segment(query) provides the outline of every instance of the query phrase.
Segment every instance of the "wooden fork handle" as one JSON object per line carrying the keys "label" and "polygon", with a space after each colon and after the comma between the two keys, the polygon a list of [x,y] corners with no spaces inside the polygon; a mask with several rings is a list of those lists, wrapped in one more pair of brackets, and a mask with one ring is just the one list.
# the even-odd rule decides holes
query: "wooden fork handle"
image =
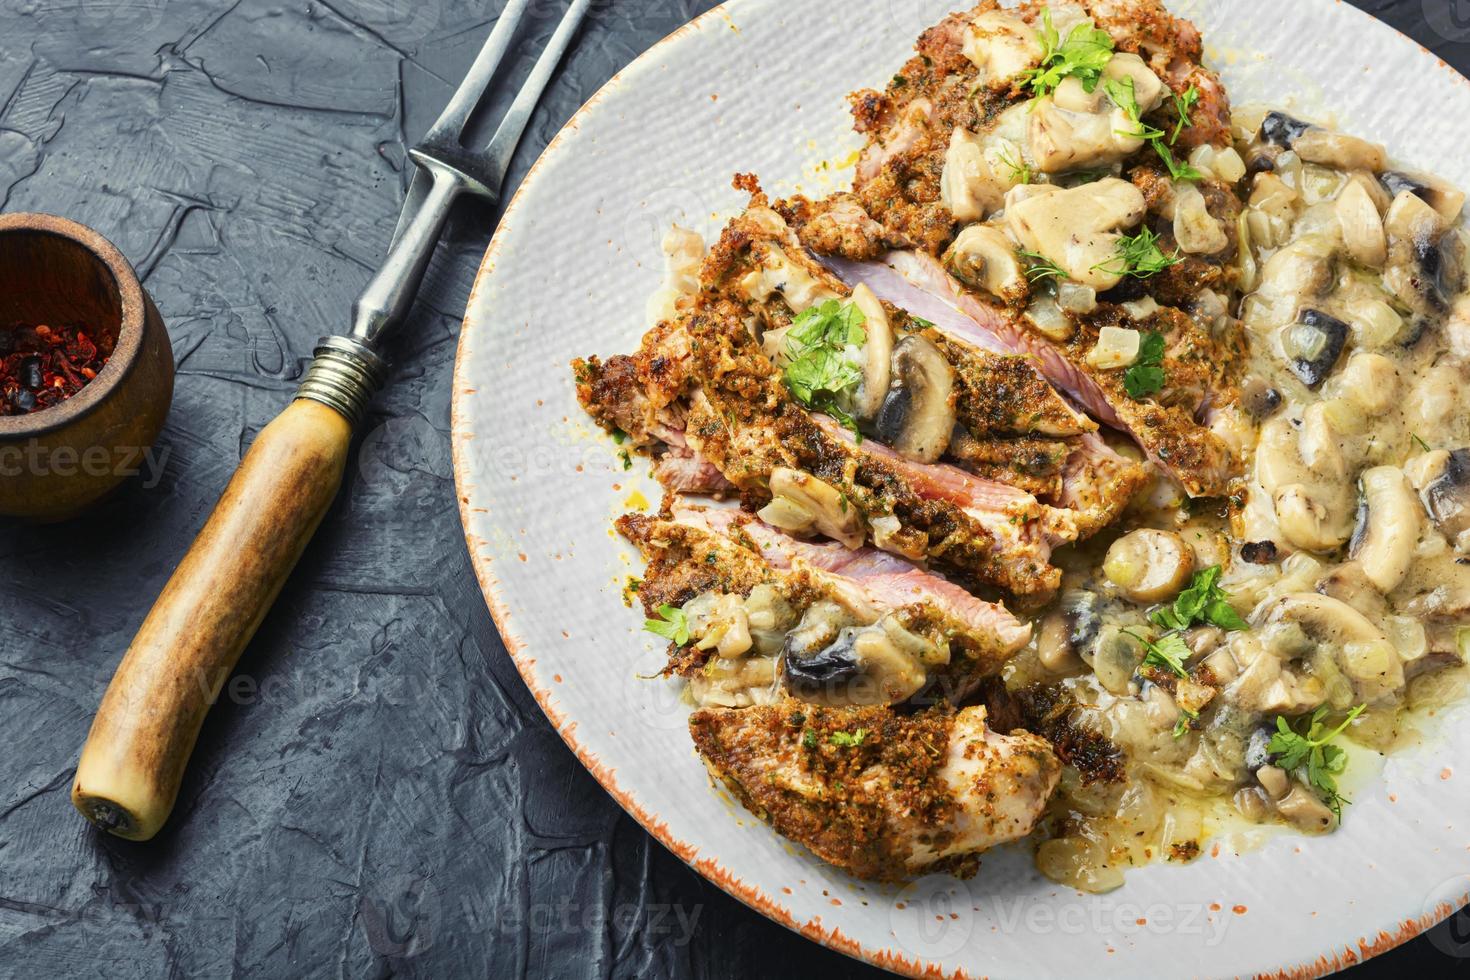
{"label": "wooden fork handle", "polygon": [[156,835],[173,808],[186,766],[206,714],[324,516],[341,485],[354,427],[340,412],[315,400],[297,399],[259,434],[195,542],[175,571],[125,655],[101,703],[80,758],[72,791],[73,805],[94,824],[121,837],[144,841]]}

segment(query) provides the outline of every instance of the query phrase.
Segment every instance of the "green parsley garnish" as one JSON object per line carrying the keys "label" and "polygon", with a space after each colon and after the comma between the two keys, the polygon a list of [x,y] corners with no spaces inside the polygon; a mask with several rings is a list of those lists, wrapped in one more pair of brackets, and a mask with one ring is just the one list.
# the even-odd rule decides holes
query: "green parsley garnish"
{"label": "green parsley garnish", "polygon": [[1124,236],[1120,239],[1115,257],[1093,267],[1113,275],[1130,276],[1141,279],[1147,279],[1181,262],[1183,256],[1177,249],[1173,255],[1165,254],[1158,245],[1159,235],[1145,227],[1136,236]]}
{"label": "green parsley garnish", "polygon": [[843,406],[843,401],[862,382],[861,349],[866,342],[865,315],[851,302],[844,303],[834,299],[807,310],[797,316],[785,338],[786,365],[784,371],[785,385],[801,404],[827,414],[855,432],[856,422]]}
{"label": "green parsley garnish", "polygon": [[680,646],[687,644],[690,638],[687,616],[682,609],[668,604],[661,604],[657,611],[660,619],[645,619],[644,630],[669,640]]}
{"label": "green parsley garnish", "polygon": [[1424,452],[1432,452],[1431,448],[1428,443],[1415,433],[1411,433],[1411,439],[1414,444]]}
{"label": "green parsley garnish", "polygon": [[1159,392],[1164,387],[1165,375],[1161,365],[1166,345],[1162,334],[1154,331],[1145,331],[1141,339],[1138,357],[1124,374],[1124,386],[1130,398],[1139,400]]}
{"label": "green parsley garnish", "polygon": [[1173,736],[1176,740],[1182,737],[1186,734],[1190,727],[1191,722],[1198,720],[1199,713],[1179,706],[1180,715],[1176,722],[1173,732]]}
{"label": "green parsley garnish", "polygon": [[868,729],[858,728],[855,732],[851,733],[843,731],[834,732],[829,735],[829,742],[840,747],[852,747],[861,745],[868,734]]}
{"label": "green parsley garnish", "polygon": [[923,329],[931,329],[936,326],[933,322],[917,315],[909,314],[909,320],[915,325]]}
{"label": "green parsley garnish", "polygon": [[1151,144],[1169,171],[1172,179],[1176,181],[1188,181],[1197,182],[1203,179],[1203,175],[1199,171],[1186,161],[1178,161],[1170,149],[1156,138]]}
{"label": "green parsley garnish", "polygon": [[1329,732],[1324,729],[1328,708],[1325,704],[1312,714],[1305,733],[1298,732],[1284,717],[1277,716],[1276,729],[1267,747],[1277,766],[1288,771],[1297,771],[1304,766],[1308,783],[1319,791],[1324,801],[1340,821],[1342,805],[1349,802],[1338,793],[1335,777],[1343,772],[1347,763],[1347,752],[1339,746],[1329,744],[1349,726],[1365,709],[1367,705],[1359,705],[1350,711],[1341,725]]}
{"label": "green parsley garnish", "polygon": [[[1178,161],[1163,139],[1165,132],[1142,121],[1140,107],[1137,102],[1134,83],[1131,76],[1107,81],[1105,90],[1110,98],[1125,114],[1134,125],[1134,129],[1119,131],[1121,135],[1146,141],[1155,150],[1175,181],[1198,181],[1202,179],[1200,172],[1187,162]],[[1199,92],[1193,86],[1184,96],[1173,95],[1175,107],[1180,113],[1180,121],[1169,143],[1175,142],[1183,127],[1188,121],[1188,111],[1199,98]]]}
{"label": "green parsley garnish", "polygon": [[625,449],[619,451],[618,456],[621,461],[623,470],[630,470],[633,466],[629,452]]}
{"label": "green parsley garnish", "polygon": [[612,440],[617,445],[621,445],[627,440],[627,433],[619,428],[615,428],[612,433]]}
{"label": "green parsley garnish", "polygon": [[1030,260],[1031,264],[1027,271],[1028,279],[1034,283],[1050,278],[1065,279],[1069,277],[1065,270],[1046,256],[1038,252],[1024,250],[1020,250],[1018,254]]}
{"label": "green parsley garnish", "polygon": [[1118,79],[1110,79],[1105,85],[1105,90],[1110,99],[1122,110],[1136,128],[1118,132],[1122,135],[1141,140],[1152,140],[1165,135],[1163,131],[1142,122],[1140,107],[1137,102],[1134,78],[1126,76]]}
{"label": "green parsley garnish", "polygon": [[1122,631],[1142,643],[1146,651],[1143,664],[1170,671],[1182,678],[1187,678],[1189,674],[1184,665],[1192,653],[1182,637],[1176,633],[1167,634],[1156,641],[1151,641],[1129,630]]}
{"label": "green parsley garnish", "polygon": [[803,747],[807,749],[815,749],[817,746],[817,738],[816,733],[812,730],[808,729],[803,732],[802,741]]}
{"label": "green parsley garnish", "polygon": [[1039,66],[1022,73],[1022,84],[1028,86],[1038,98],[1051,94],[1065,78],[1074,76],[1080,79],[1086,92],[1094,92],[1104,68],[1113,57],[1114,42],[1108,33],[1085,22],[1074,26],[1064,42],[1055,28],[1049,7],[1042,10],[1043,25],[1039,35],[1043,48],[1043,55]]}
{"label": "green parsley garnish", "polygon": [[1183,631],[1198,623],[1206,623],[1228,631],[1245,630],[1250,626],[1228,602],[1229,593],[1217,585],[1223,569],[1216,564],[1195,573],[1189,586],[1177,596],[1172,605],[1155,611],[1149,618],[1158,626],[1166,630]]}
{"label": "green parsley garnish", "polygon": [[1009,178],[1012,183],[1018,185],[1029,185],[1032,181],[1033,173],[1031,167],[1023,162],[1017,162],[1016,158],[1007,150],[999,156],[1000,163],[1009,170]]}
{"label": "green parsley garnish", "polygon": [[1178,117],[1178,121],[1169,139],[1171,145],[1176,144],[1184,129],[1192,125],[1191,112],[1201,99],[1201,94],[1195,85],[1191,84],[1189,88],[1181,95],[1177,93],[1170,93]]}

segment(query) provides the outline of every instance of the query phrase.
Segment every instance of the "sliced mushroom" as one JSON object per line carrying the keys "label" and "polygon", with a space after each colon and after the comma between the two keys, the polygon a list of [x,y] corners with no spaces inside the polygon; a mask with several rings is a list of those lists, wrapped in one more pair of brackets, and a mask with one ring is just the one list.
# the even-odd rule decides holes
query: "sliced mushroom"
{"label": "sliced mushroom", "polygon": [[1263,121],[1257,138],[1258,142],[1275,146],[1279,148],[1290,148],[1298,138],[1310,128],[1310,124],[1278,111],[1271,111]]}
{"label": "sliced mushroom", "polygon": [[1199,255],[1213,255],[1222,251],[1229,246],[1229,239],[1219,221],[1209,213],[1203,193],[1195,184],[1184,182],[1174,182],[1174,206],[1173,229],[1178,245],[1183,252]]}
{"label": "sliced mushroom", "polygon": [[1297,828],[1306,833],[1319,833],[1329,831],[1337,820],[1334,814],[1314,793],[1297,783],[1283,798],[1275,801],[1276,809]]}
{"label": "sliced mushroom", "polygon": [[1274,564],[1278,559],[1278,549],[1274,542],[1267,540],[1248,542],[1241,545],[1241,559],[1250,564],[1265,565]]}
{"label": "sliced mushroom", "polygon": [[809,650],[810,638],[796,630],[789,636],[784,658],[784,672],[788,689],[803,699],[837,706],[901,703],[922,689],[927,677],[924,666],[904,648],[925,643],[888,617],[870,626],[845,626],[830,643],[814,654],[804,655]]}
{"label": "sliced mushroom", "polygon": [[[760,304],[778,292],[797,314],[831,299],[840,299],[838,295],[802,265],[792,260],[780,246],[768,244],[761,258],[759,267],[748,274],[740,282],[740,288],[748,297]],[[786,228],[783,221],[781,228],[784,235]]]}
{"label": "sliced mushroom", "polygon": [[1362,183],[1350,182],[1343,188],[1334,205],[1334,210],[1342,229],[1345,247],[1351,256],[1360,263],[1375,269],[1382,268],[1387,259],[1388,245],[1382,217],[1376,205]]}
{"label": "sliced mushroom", "polygon": [[1401,171],[1388,171],[1379,175],[1379,181],[1390,198],[1395,198],[1403,192],[1411,192],[1423,200],[1436,210],[1447,225],[1452,225],[1458,220],[1465,202],[1465,192],[1431,175]]}
{"label": "sliced mushroom", "polygon": [[1103,566],[1104,573],[1126,598],[1138,603],[1156,603],[1172,598],[1188,583],[1195,566],[1194,552],[1180,535],[1173,532],[1146,528],[1136,530],[1117,539],[1108,550]]}
{"label": "sliced mushroom", "polygon": [[1084,657],[1091,667],[1100,684],[1110,693],[1121,696],[1130,693],[1133,679],[1145,655],[1145,650],[1137,637],[1115,626],[1108,626],[1102,630],[1097,641]]}
{"label": "sliced mushroom", "polygon": [[774,500],[759,512],[760,518],[773,526],[798,534],[819,533],[853,549],[860,547],[866,538],[861,514],[837,488],[808,473],[784,467],[776,467],[771,476],[769,485]]}
{"label": "sliced mushroom", "polygon": [[[1120,147],[1127,139],[1117,135],[1112,113],[1067,110],[1052,97],[1038,100],[1032,116],[1029,145],[1038,169],[1043,173],[1056,174],[1103,165],[1134,152]],[[1079,82],[1074,90],[1082,91]],[[1065,86],[1070,93],[1074,86]]]}
{"label": "sliced mushroom", "polygon": [[1284,329],[1282,343],[1292,372],[1309,388],[1318,388],[1324,382],[1342,354],[1348,335],[1348,327],[1344,322],[1317,310],[1303,308],[1295,322]]}
{"label": "sliced mushroom", "polygon": [[885,308],[867,284],[859,284],[852,290],[851,301],[863,315],[866,338],[863,351],[863,376],[855,397],[853,409],[858,419],[866,421],[875,418],[881,409],[889,387],[894,339],[893,331]]}
{"label": "sliced mushroom", "polygon": [[1241,389],[1242,402],[1251,416],[1258,420],[1268,419],[1280,409],[1283,399],[1279,390],[1271,386],[1264,378],[1253,377],[1246,380]]}
{"label": "sliced mushroom", "polygon": [[1064,594],[1057,608],[1044,619],[1037,635],[1037,649],[1039,660],[1048,671],[1060,674],[1074,670],[1080,665],[1084,656],[1090,657],[1102,628],[1099,600],[1095,593],[1079,590]]}
{"label": "sliced mushroom", "polygon": [[1334,652],[1344,674],[1353,681],[1357,695],[1363,700],[1374,701],[1403,687],[1404,679],[1402,662],[1386,636],[1361,613],[1339,600],[1315,593],[1293,593],[1282,597],[1269,608],[1264,619],[1266,624],[1293,623],[1300,627],[1311,641]]}
{"label": "sliced mushroom", "polygon": [[1242,319],[1255,328],[1274,328],[1294,317],[1300,307],[1327,293],[1337,280],[1335,265],[1337,243],[1321,235],[1304,235],[1282,247],[1266,261],[1261,270],[1257,293],[1248,299],[1242,310]]}
{"label": "sliced mushroom", "polygon": [[1014,15],[1000,11],[988,11],[974,16],[965,28],[961,52],[979,71],[976,82],[994,87],[1007,86],[1022,72],[1038,63],[1044,52],[1035,30],[1029,25]]}
{"label": "sliced mushroom", "polygon": [[1360,478],[1361,500],[1357,527],[1350,544],[1350,556],[1360,563],[1366,576],[1384,594],[1391,593],[1404,580],[1422,530],[1422,510],[1403,471],[1393,466],[1380,466],[1365,471]]}
{"label": "sliced mushroom", "polygon": [[1451,452],[1436,451],[1420,466],[1419,485],[1424,506],[1436,526],[1459,551],[1470,551],[1470,449],[1459,449]]}
{"label": "sliced mushroom", "polygon": [[1060,266],[1071,279],[1102,291],[1115,287],[1124,277],[1115,260],[1121,233],[1138,225],[1144,217],[1146,206],[1142,193],[1132,184],[1116,178],[1105,178],[1096,182],[1027,198],[1008,205],[1005,218],[1012,235],[1028,250],[1042,254]]}
{"label": "sliced mushroom", "polygon": [[1349,540],[1354,526],[1352,511],[1346,506],[1342,512],[1334,508],[1332,498],[1302,484],[1292,484],[1280,487],[1273,495],[1273,503],[1281,532],[1293,546],[1309,551],[1324,553],[1334,551]]}
{"label": "sliced mushroom", "polygon": [[1422,333],[1424,314],[1444,312],[1460,289],[1462,274],[1462,244],[1459,236],[1446,234],[1447,227],[1437,211],[1416,194],[1406,191],[1396,197],[1384,221],[1390,244],[1383,282],[1406,305],[1420,316],[1420,324],[1403,342],[1414,343]]}
{"label": "sliced mushroom", "polygon": [[1398,402],[1400,385],[1398,369],[1393,361],[1381,354],[1359,351],[1350,357],[1338,377],[1338,389],[1342,397],[1351,401],[1364,411],[1371,414],[1382,414]]}
{"label": "sliced mushroom", "polygon": [[1356,561],[1349,561],[1338,566],[1317,582],[1315,590],[1319,593],[1338,600],[1369,616],[1381,619],[1389,614],[1390,608],[1386,599],[1366,573],[1363,565]]}
{"label": "sliced mushroom", "polygon": [[958,223],[967,224],[981,220],[1003,203],[1005,189],[994,181],[981,138],[962,127],[956,127],[952,133],[941,178],[941,199]]}
{"label": "sliced mushroom", "polygon": [[1304,413],[1298,436],[1298,446],[1302,460],[1315,475],[1334,482],[1346,482],[1349,476],[1349,463],[1345,445],[1345,434],[1336,421],[1328,402],[1313,402]]}
{"label": "sliced mushroom", "polygon": [[1146,114],[1159,106],[1165,98],[1166,91],[1163,81],[1153,72],[1139,55],[1127,52],[1116,52],[1103,69],[1102,76],[1104,82],[1132,80],[1134,98],[1142,115]]}
{"label": "sliced mushroom", "polygon": [[862,670],[851,642],[850,628],[846,628],[829,644],[811,653],[803,653],[806,635],[798,630],[789,634],[784,652],[784,672],[788,686],[795,692],[807,697],[832,685],[844,682],[860,674]]}
{"label": "sliced mushroom", "polygon": [[961,231],[945,254],[944,262],[957,279],[968,286],[985,291],[1007,302],[1024,297],[1028,291],[1026,275],[1013,244],[999,228],[987,225],[972,224]]}
{"label": "sliced mushroom", "polygon": [[1383,146],[1299,120],[1281,112],[1272,112],[1265,117],[1250,150],[1249,163],[1252,170],[1271,170],[1284,150],[1292,150],[1304,161],[1347,171],[1358,170],[1381,171],[1387,166],[1387,155]]}
{"label": "sliced mushroom", "polygon": [[1361,170],[1376,172],[1382,171],[1387,166],[1387,155],[1384,146],[1356,137],[1319,127],[1312,126],[1297,137],[1292,144],[1292,149],[1305,161],[1346,171]]}
{"label": "sliced mushroom", "polygon": [[1111,165],[1137,152],[1144,143],[1130,110],[1113,102],[1108,94],[1110,83],[1131,87],[1139,112],[1148,113],[1162,101],[1165,86],[1137,54],[1118,53],[1105,66],[1101,82],[1089,88],[1076,76],[1064,78],[1051,97],[1039,99],[1032,106],[1028,144],[1039,171],[1052,174]]}
{"label": "sliced mushroom", "polygon": [[1273,801],[1285,797],[1290,790],[1291,784],[1289,774],[1283,770],[1273,765],[1264,765],[1255,771],[1257,780]]}
{"label": "sliced mushroom", "polygon": [[1261,637],[1248,637],[1236,642],[1236,656],[1244,661],[1243,670],[1228,684],[1227,703],[1244,710],[1264,714],[1291,714],[1313,709],[1325,701],[1325,692],[1321,684],[1311,677],[1300,677],[1292,670],[1285,668],[1282,658],[1268,650]]}
{"label": "sliced mushroom", "polygon": [[937,347],[920,335],[908,335],[895,346],[892,358],[892,383],[874,425],[876,433],[883,443],[908,458],[922,463],[933,463],[943,455],[948,446],[957,420],[953,399],[954,371]]}

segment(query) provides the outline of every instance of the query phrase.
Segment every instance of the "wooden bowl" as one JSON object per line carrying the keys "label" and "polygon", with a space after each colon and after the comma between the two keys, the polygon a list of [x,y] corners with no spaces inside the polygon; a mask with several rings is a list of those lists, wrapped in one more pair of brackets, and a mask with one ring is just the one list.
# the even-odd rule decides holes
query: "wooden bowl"
{"label": "wooden bowl", "polygon": [[0,416],[0,515],[48,522],[64,519],[80,512],[153,462],[150,450],[164,423],[172,399],[174,376],[172,350],[162,319],[125,258],[107,239],[83,225],[51,215],[25,213],[0,216],[0,331],[14,324],[87,324],[99,335],[99,348],[110,340],[114,350],[102,370],[74,396],[52,407],[23,416]]}

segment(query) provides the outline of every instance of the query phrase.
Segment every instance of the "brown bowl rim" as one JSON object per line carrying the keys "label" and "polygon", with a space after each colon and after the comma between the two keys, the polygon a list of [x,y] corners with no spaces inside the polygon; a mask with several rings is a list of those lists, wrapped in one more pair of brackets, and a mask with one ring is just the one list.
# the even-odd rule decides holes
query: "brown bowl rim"
{"label": "brown bowl rim", "polygon": [[45,213],[24,212],[0,216],[0,236],[12,232],[37,232],[67,239],[87,249],[110,273],[118,290],[120,300],[121,322],[115,347],[102,371],[75,395],[54,406],[26,415],[0,417],[0,440],[40,436],[62,429],[95,410],[114,392],[136,364],[141,347],[147,316],[144,290],[132,267],[118,249],[97,231],[70,219]]}

